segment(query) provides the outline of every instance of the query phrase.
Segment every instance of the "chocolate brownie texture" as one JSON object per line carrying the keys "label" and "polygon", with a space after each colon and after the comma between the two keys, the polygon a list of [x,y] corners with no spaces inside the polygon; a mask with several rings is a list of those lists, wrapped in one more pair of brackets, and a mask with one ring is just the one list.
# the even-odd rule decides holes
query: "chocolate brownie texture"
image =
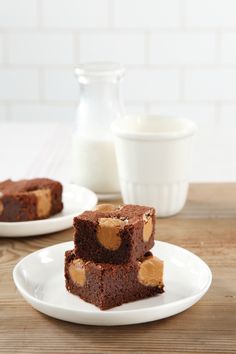
{"label": "chocolate brownie texture", "polygon": [[0,183],[0,221],[11,222],[29,221],[34,220],[47,218],[59,212],[63,209],[62,196],[62,186],[60,182],[45,178],[35,178],[37,179],[15,181],[7,180]]}
{"label": "chocolate brownie texture", "polygon": [[98,210],[92,211],[87,211],[80,215],[74,218],[74,238],[75,252],[76,256],[83,259],[100,263],[121,264],[135,261],[142,256],[153,247],[154,243],[155,225],[155,209],[146,206],[132,205],[116,206],[108,205],[104,207],[100,206]]}
{"label": "chocolate brownie texture", "polygon": [[163,262],[151,254],[151,252],[146,253],[142,258],[133,262],[118,265],[101,263],[96,263],[89,261],[85,261],[75,256],[74,250],[65,252],[65,271],[66,287],[68,291],[84,300],[97,306],[102,310],[106,310],[125,303],[150,297],[164,292],[163,277]]}

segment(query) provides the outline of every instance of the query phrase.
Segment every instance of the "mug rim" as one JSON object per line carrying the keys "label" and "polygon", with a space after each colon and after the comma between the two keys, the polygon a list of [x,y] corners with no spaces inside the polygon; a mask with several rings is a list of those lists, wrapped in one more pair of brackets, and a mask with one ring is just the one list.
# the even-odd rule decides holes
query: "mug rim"
{"label": "mug rim", "polygon": [[[116,119],[111,125],[111,129],[115,136],[122,138],[137,140],[173,140],[180,139],[194,135],[197,130],[197,126],[192,120],[184,118],[179,118],[174,116],[164,115],[160,115],[127,115],[122,118]],[[144,132],[130,131],[124,127],[123,122],[129,120],[141,120],[139,119],[160,120],[165,120],[179,122],[186,126],[185,127],[175,131],[161,132],[154,132],[152,131],[148,132]]]}

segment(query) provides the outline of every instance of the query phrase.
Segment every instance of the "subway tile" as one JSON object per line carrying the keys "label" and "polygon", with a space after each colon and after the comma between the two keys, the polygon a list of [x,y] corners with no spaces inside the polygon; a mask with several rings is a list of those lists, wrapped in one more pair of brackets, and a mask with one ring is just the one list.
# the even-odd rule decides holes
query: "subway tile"
{"label": "subway tile", "polygon": [[9,60],[11,64],[34,64],[38,65],[57,64],[74,64],[74,59],[73,36],[70,34],[54,34],[46,33],[35,32],[37,33],[13,34],[9,34]]}
{"label": "subway tile", "polygon": [[144,34],[122,33],[97,33],[99,31],[91,33],[82,33],[79,38],[79,50],[80,60],[84,62],[89,61],[112,61],[119,62],[125,64],[143,64],[145,55],[144,42]]}
{"label": "subway tile", "polygon": [[181,102],[175,103],[171,102],[165,103],[160,102],[157,102],[149,104],[149,113],[152,114],[171,116],[190,119],[194,121],[198,126],[203,126],[214,123],[215,117],[215,108],[213,104],[209,104],[179,103]]}
{"label": "subway tile", "polygon": [[31,100],[39,98],[39,78],[37,70],[17,69],[3,69],[3,67],[0,71],[0,100]]}
{"label": "subway tile", "polygon": [[180,0],[114,0],[114,26],[117,28],[142,28],[146,29],[153,28],[168,28],[179,27],[181,19],[180,6]]}
{"label": "subway tile", "polygon": [[0,0],[0,28],[14,28],[21,27],[25,28],[37,26],[38,22],[37,4],[37,0]]}
{"label": "subway tile", "polygon": [[219,115],[222,128],[223,127],[230,130],[234,137],[235,139],[236,123],[236,101],[235,103],[231,103],[229,104],[225,103],[221,104],[219,111]]}
{"label": "subway tile", "polygon": [[212,28],[236,27],[235,15],[236,11],[236,0],[188,0],[184,2],[186,7],[185,12],[185,22],[187,26],[194,27],[214,27]]}
{"label": "subway tile", "polygon": [[43,19],[43,25],[47,27],[68,28],[106,28],[108,25],[108,2],[109,0],[66,0],[41,0],[43,9],[42,13]]}
{"label": "subway tile", "polygon": [[172,69],[168,70],[155,70],[145,69],[143,70],[131,70],[127,71],[125,82],[124,81],[125,95],[126,99],[132,101],[144,101],[148,102],[158,100],[178,100],[180,96],[181,85],[180,80],[180,71]]}
{"label": "subway tile", "polygon": [[236,103],[232,104],[222,103],[219,108],[219,118],[216,122],[214,128],[211,140],[211,144],[214,144],[214,150],[212,153],[211,160],[214,165],[218,175],[218,181],[235,181],[236,177],[236,162],[235,157],[236,141],[235,137],[236,123]]}
{"label": "subway tile", "polygon": [[125,105],[126,113],[132,115],[140,114],[143,115],[147,114],[147,112],[146,105],[144,103],[136,102],[125,102]]}
{"label": "subway tile", "polygon": [[3,122],[7,120],[7,110],[5,105],[1,104],[0,105],[0,122]]}
{"label": "subway tile", "polygon": [[221,45],[221,62],[224,64],[236,64],[236,32],[232,33],[222,33],[221,37],[220,35]]}
{"label": "subway tile", "polygon": [[0,65],[4,60],[4,45],[3,41],[4,41],[3,37],[0,33]]}
{"label": "subway tile", "polygon": [[40,121],[47,122],[63,122],[72,123],[74,119],[75,115],[75,107],[73,104],[69,105],[45,104],[46,103],[38,104],[40,103],[33,104],[27,103],[23,104],[21,103],[19,104],[13,103],[10,108],[9,112],[11,121],[40,122]]}
{"label": "subway tile", "polygon": [[216,39],[214,33],[206,32],[199,33],[195,32],[173,32],[169,33],[152,33],[150,37],[150,64],[172,64],[176,65],[195,64],[208,64],[216,62]]}
{"label": "subway tile", "polygon": [[43,76],[43,87],[44,97],[46,100],[67,101],[77,101],[79,98],[79,86],[73,71],[73,69],[69,70],[57,69],[52,69],[48,70],[45,70]]}
{"label": "subway tile", "polygon": [[227,100],[236,100],[236,69],[223,68],[215,69],[209,69],[201,69],[187,70],[185,74],[184,85],[184,98],[192,100],[220,100],[218,101]]}

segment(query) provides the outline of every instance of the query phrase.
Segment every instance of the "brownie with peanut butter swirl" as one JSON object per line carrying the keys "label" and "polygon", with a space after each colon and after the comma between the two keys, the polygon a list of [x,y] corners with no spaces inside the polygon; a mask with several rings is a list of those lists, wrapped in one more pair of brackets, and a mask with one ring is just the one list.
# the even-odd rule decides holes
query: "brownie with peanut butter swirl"
{"label": "brownie with peanut butter swirl", "polygon": [[151,252],[148,252],[139,259],[128,263],[120,264],[97,263],[77,258],[73,250],[65,252],[65,271],[66,287],[69,292],[80,297],[82,299],[97,306],[102,310],[106,310],[122,304],[154,296],[164,292],[163,275],[163,261],[153,256]]}
{"label": "brownie with peanut butter swirl", "polygon": [[129,205],[117,206],[109,204],[104,204],[97,207],[96,211],[87,211],[74,218],[74,235],[75,253],[78,257],[88,261],[116,264],[125,263],[135,261],[142,256],[153,247],[154,243],[155,225],[155,209],[147,206],[133,205]]}
{"label": "brownie with peanut butter swirl", "polygon": [[62,196],[62,190],[63,188],[60,182],[45,178],[36,178],[34,179],[14,181],[9,179],[2,182],[0,182],[0,222],[12,222],[29,221],[47,218],[59,212],[63,209]]}

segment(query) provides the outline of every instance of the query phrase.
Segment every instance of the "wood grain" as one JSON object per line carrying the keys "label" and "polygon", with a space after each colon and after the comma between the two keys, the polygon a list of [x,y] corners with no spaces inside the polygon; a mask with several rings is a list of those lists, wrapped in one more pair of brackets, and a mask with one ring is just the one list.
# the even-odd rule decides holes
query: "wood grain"
{"label": "wood grain", "polygon": [[118,327],[94,327],[63,322],[46,316],[31,308],[21,297],[15,288],[12,279],[12,270],[17,261],[29,253],[44,247],[72,239],[72,230],[45,236],[16,239],[0,238],[0,353],[113,353],[236,353],[236,216],[236,184],[201,184],[191,186],[188,201],[183,211],[178,215],[171,218],[158,220],[157,233],[158,239],[176,244],[186,248],[201,256],[211,267],[213,274],[213,282],[209,291],[201,301],[183,313],[163,320],[137,325]]}

